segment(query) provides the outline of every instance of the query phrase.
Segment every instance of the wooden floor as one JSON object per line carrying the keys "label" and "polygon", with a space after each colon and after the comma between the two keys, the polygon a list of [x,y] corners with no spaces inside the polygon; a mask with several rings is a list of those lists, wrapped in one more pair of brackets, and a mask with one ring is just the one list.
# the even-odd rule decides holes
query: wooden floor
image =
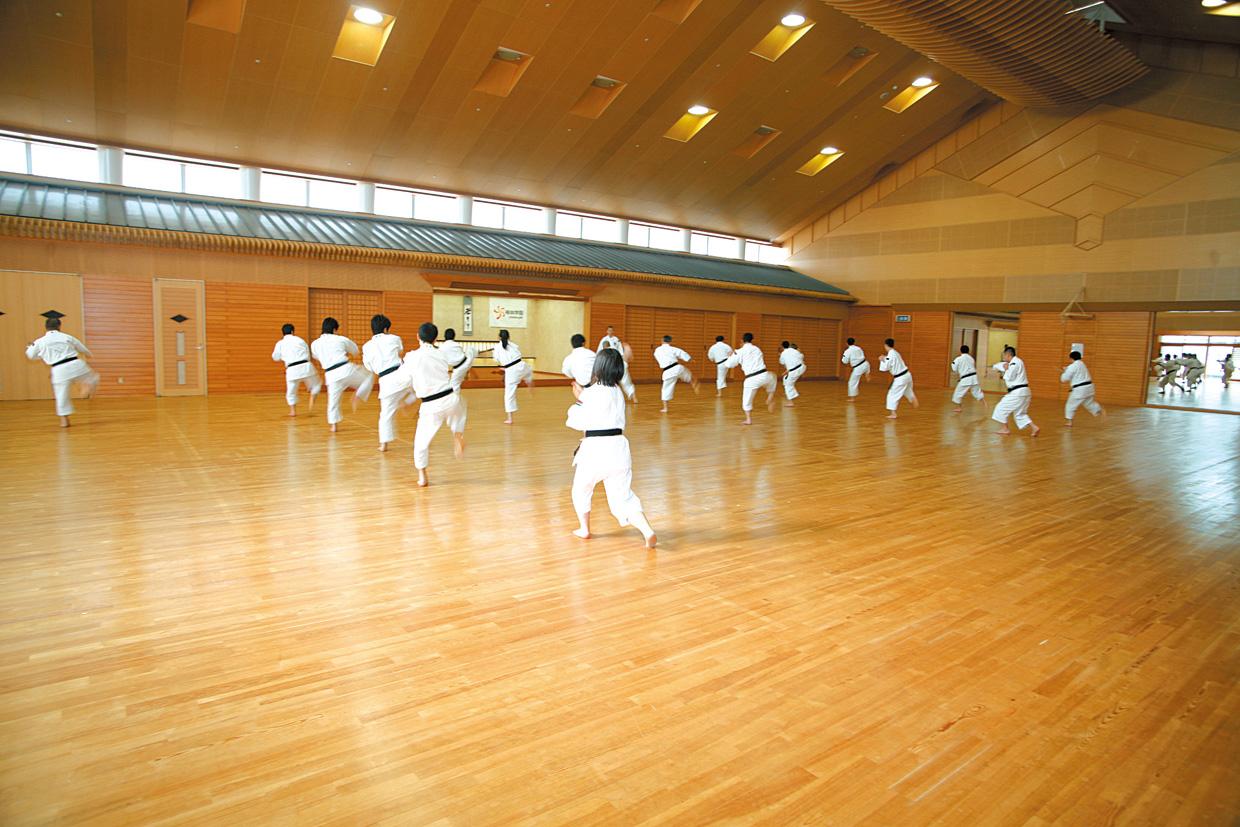
{"label": "wooden floor", "polygon": [[376,453],[373,401],[331,438],[318,411],[289,421],[280,395],[84,402],[69,432],[58,429],[48,401],[2,405],[0,500],[5,542],[0,547],[0,824],[704,824],[1235,824],[1240,814],[1240,421],[1234,416],[1133,408],[1063,431],[1057,402],[1034,403],[1043,437],[997,438],[977,407],[953,418],[945,392],[923,392],[924,406],[886,424],[877,380],[854,409],[837,383],[807,384],[801,404],[740,428],[737,387],[721,402],[680,389],[670,416],[657,414],[657,388],[645,386],[631,429],[637,491],[662,541],[650,554],[595,501],[596,540],[577,541],[568,490],[575,437],[563,426],[567,389],[522,390],[516,427],[501,426],[500,390],[470,390],[469,456],[456,463],[444,435],[432,449],[432,488],[415,489],[406,417],[395,453]]}

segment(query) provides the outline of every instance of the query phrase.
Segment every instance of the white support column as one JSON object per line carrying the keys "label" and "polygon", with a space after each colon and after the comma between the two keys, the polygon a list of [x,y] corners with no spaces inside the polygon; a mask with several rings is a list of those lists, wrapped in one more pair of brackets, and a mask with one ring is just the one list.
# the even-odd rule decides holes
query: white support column
{"label": "white support column", "polygon": [[357,191],[358,199],[356,208],[359,212],[371,214],[375,213],[375,194],[376,188],[374,183],[370,182],[360,182]]}
{"label": "white support column", "polygon": [[742,237],[735,240],[735,249],[733,255],[734,258],[742,260],[745,258],[745,241]]}
{"label": "white support column", "polygon": [[550,235],[555,235],[558,211],[555,208],[547,207],[542,208],[544,223],[544,233]]}
{"label": "white support column", "polygon": [[629,242],[630,224],[628,219],[618,219],[619,236],[618,243],[623,244],[628,244]]}
{"label": "white support column", "polygon": [[680,249],[685,252],[691,252],[691,231],[688,229],[680,229]]}
{"label": "white support column", "polygon": [[246,200],[256,201],[261,200],[261,183],[260,168],[249,166],[240,166],[242,198]]}
{"label": "white support column", "polygon": [[123,150],[119,148],[99,146],[97,152],[99,179],[101,183],[119,185],[123,183]]}
{"label": "white support column", "polygon": [[458,196],[458,219],[459,223],[466,225],[472,224],[472,218],[473,198],[470,196]]}

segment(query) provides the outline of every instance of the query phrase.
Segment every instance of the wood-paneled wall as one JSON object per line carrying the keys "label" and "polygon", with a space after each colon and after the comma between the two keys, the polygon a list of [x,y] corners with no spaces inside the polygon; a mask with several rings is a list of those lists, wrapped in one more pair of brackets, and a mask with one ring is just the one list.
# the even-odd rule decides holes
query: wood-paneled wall
{"label": "wood-paneled wall", "polygon": [[[877,372],[879,361],[884,352],[883,343],[885,339],[893,336],[894,313],[891,307],[866,307],[851,307],[845,326],[845,338],[855,338],[857,345],[861,347],[870,363],[872,371]],[[841,362],[840,367],[841,375],[844,369]],[[835,360],[839,362],[839,355]]]}
{"label": "wood-paneled wall", "polygon": [[281,337],[280,329],[283,323],[294,323],[299,335],[311,341],[314,337],[308,327],[308,288],[291,285],[206,282],[205,289],[209,393],[264,392],[284,389],[283,367],[271,359],[272,348]]}
{"label": "wood-paneled wall", "polygon": [[806,358],[805,378],[825,378],[837,376],[842,326],[838,320],[766,315],[762,318],[763,346],[764,353],[768,358],[768,367],[773,368],[777,365],[782,341],[786,340],[796,344]]}
{"label": "wood-paneled wall", "polygon": [[[384,291],[382,295],[383,306],[382,311],[392,322],[391,332],[400,337],[408,349],[416,346],[418,328],[422,323],[433,320],[433,293],[426,292]],[[363,338],[357,340],[359,345],[371,336],[368,326]]]}
{"label": "wood-paneled wall", "polygon": [[622,340],[627,341],[625,324],[626,310],[625,305],[621,304],[596,302],[589,302],[589,325],[587,345],[592,348],[596,347],[598,343],[606,334],[607,327],[611,326]]}
{"label": "wood-paneled wall", "polygon": [[88,274],[82,278],[84,316],[88,320],[87,345],[93,353],[92,366],[103,377],[97,392],[99,396],[149,396],[155,394],[155,372],[152,285],[150,281]]}
{"label": "wood-paneled wall", "polygon": [[[911,318],[909,323],[898,323],[894,325],[897,348],[904,357],[914,378],[916,387],[930,389],[948,387],[948,367],[952,357],[952,313],[948,311],[904,311]],[[901,308],[894,308],[895,315],[901,315]]]}
{"label": "wood-paneled wall", "polygon": [[1144,404],[1149,368],[1149,355],[1154,327],[1154,314],[1147,312],[1106,312],[1094,314],[1094,318],[1064,321],[1057,312],[1023,312],[1020,317],[1018,350],[1026,365],[1032,393],[1038,398],[1065,399],[1069,391],[1068,386],[1059,382],[1060,374],[1069,361],[1068,354],[1074,342],[1085,345],[1084,359],[1095,383],[1097,397],[1103,404],[1136,406]]}

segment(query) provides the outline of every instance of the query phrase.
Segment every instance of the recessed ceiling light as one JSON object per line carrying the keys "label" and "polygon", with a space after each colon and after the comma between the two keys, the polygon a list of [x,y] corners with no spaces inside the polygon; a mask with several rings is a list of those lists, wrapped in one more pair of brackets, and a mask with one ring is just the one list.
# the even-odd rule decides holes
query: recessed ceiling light
{"label": "recessed ceiling light", "polygon": [[804,24],[806,19],[803,15],[795,13],[791,13],[784,16],[781,20],[782,25],[791,28],[795,28]]}
{"label": "recessed ceiling light", "polygon": [[353,12],[354,19],[361,23],[368,25],[378,25],[382,23],[384,19],[384,15],[376,10],[364,7],[356,7]]}
{"label": "recessed ceiling light", "polygon": [[709,107],[700,104],[692,106],[687,110],[689,114],[696,116],[702,116],[708,114],[710,111]]}
{"label": "recessed ceiling light", "polygon": [[1201,0],[1201,6],[1208,8],[1216,8],[1225,5],[1228,0]]}
{"label": "recessed ceiling light", "polygon": [[923,88],[932,85],[935,81],[931,78],[926,76],[920,76],[912,81],[911,86],[918,88]]}
{"label": "recessed ceiling light", "polygon": [[827,146],[820,149],[820,154],[825,155],[830,155],[839,154],[838,148],[831,146]]}

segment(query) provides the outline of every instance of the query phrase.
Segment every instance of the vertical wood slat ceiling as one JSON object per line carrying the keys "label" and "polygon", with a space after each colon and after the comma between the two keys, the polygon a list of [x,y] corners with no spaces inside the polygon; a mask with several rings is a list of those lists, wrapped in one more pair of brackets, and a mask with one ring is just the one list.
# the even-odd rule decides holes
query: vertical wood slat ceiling
{"label": "vertical wood slat ceiling", "polygon": [[1113,92],[1145,74],[1147,68],[1120,44],[1110,38],[1081,16],[1065,14],[1064,6],[1047,0],[822,0],[918,52],[934,56],[939,62],[1009,101],[1026,106],[1043,107],[1082,102]]}
{"label": "vertical wood slat ceiling", "polygon": [[[651,13],[656,0],[374,0],[369,5],[397,19],[378,65],[369,67],[329,57],[348,5],[344,0],[248,0],[239,35],[186,23],[184,3],[161,0],[13,0],[0,3],[0,124],[8,128],[196,156],[519,200],[772,239],[800,220],[844,201],[886,164],[907,159],[956,126],[961,114],[989,96],[975,85],[824,5],[775,0],[712,0],[702,3],[680,24]],[[497,97],[472,90],[489,60],[499,46],[533,55],[533,63],[509,96]],[[797,45],[773,64],[748,52],[795,5],[817,24]],[[901,116],[882,110],[879,94],[929,72],[944,85]],[[592,120],[569,111],[599,73],[628,84],[602,116]],[[694,140],[683,144],[661,138],[672,122],[697,101],[721,112]],[[860,44],[878,55],[838,88],[825,74],[847,51]],[[794,171],[827,142],[847,151],[840,161],[812,180]],[[733,153],[762,123],[780,130],[778,138],[748,159]]]}

